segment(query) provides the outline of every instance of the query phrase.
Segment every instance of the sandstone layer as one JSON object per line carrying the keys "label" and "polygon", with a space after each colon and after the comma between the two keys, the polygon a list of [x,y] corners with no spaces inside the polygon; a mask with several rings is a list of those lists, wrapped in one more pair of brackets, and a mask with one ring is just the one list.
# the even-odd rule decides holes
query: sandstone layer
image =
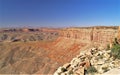
{"label": "sandstone layer", "polygon": [[72,39],[79,39],[81,42],[90,43],[95,46],[101,46],[99,45],[104,46],[105,46],[111,42],[111,40],[113,40],[116,36],[118,32],[118,27],[86,27],[82,28],[67,28],[60,31],[61,38],[62,37]]}

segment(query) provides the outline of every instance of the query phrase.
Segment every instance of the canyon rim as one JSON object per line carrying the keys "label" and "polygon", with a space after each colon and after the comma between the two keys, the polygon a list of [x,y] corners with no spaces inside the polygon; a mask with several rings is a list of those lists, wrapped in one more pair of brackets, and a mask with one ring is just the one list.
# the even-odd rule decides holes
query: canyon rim
{"label": "canyon rim", "polygon": [[0,32],[0,73],[3,74],[53,74],[58,68],[66,63],[70,62],[72,59],[78,55],[83,51],[93,47],[98,48],[106,49],[108,45],[112,45],[113,42],[115,38],[119,38],[119,27],[117,26],[96,26],[92,27],[81,27],[61,28],[36,28],[38,29],[32,28],[11,28],[1,29]]}

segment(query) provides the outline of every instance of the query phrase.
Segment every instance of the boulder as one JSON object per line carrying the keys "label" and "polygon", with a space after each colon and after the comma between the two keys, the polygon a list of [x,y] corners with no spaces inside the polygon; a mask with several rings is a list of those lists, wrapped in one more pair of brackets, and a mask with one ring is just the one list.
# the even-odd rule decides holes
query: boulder
{"label": "boulder", "polygon": [[110,58],[110,54],[109,54],[105,52],[103,55],[105,60],[108,60]]}
{"label": "boulder", "polygon": [[93,49],[90,49],[94,51],[98,49],[96,48],[92,48]]}
{"label": "boulder", "polygon": [[72,66],[73,68],[78,66],[81,61],[79,58],[73,58],[73,59],[70,64],[71,64],[71,68]]}
{"label": "boulder", "polygon": [[84,67],[81,67],[75,71],[75,74],[78,75],[84,75]]}
{"label": "boulder", "polygon": [[59,75],[68,75],[66,73],[62,73]]}
{"label": "boulder", "polygon": [[86,57],[85,55],[80,57],[81,61],[84,61]]}
{"label": "boulder", "polygon": [[77,62],[75,61],[72,65],[71,63],[71,67],[74,68],[78,66],[79,62]]}
{"label": "boulder", "polygon": [[71,64],[73,64],[77,58],[73,58],[70,63]]}
{"label": "boulder", "polygon": [[86,63],[84,67],[86,69],[90,67],[90,62],[91,61],[87,60],[84,62]]}
{"label": "boulder", "polygon": [[102,74],[103,75],[120,75],[120,69],[119,68],[116,68],[112,69],[109,71]]}
{"label": "boulder", "polygon": [[56,70],[56,73],[55,71],[53,75],[59,75],[60,73],[59,74]]}
{"label": "boulder", "polygon": [[97,69],[98,73],[102,74],[103,72],[104,74],[104,70],[102,68],[98,68],[100,69]]}
{"label": "boulder", "polygon": [[98,60],[96,60],[96,57],[92,57],[92,59],[90,61],[91,65],[93,65],[97,64]]}
{"label": "boulder", "polygon": [[109,63],[106,63],[101,66],[101,67],[103,71],[103,72],[107,72],[109,69],[110,71],[109,67]]}
{"label": "boulder", "polygon": [[111,69],[115,67],[115,66],[112,61],[111,63],[110,61],[109,65],[109,69]]}
{"label": "boulder", "polygon": [[69,63],[67,63],[62,66],[66,69],[70,67],[72,65]]}
{"label": "boulder", "polygon": [[96,64],[99,65],[101,65],[105,63],[105,61],[101,59],[102,60],[98,60]]}
{"label": "boulder", "polygon": [[110,70],[109,65],[109,63],[107,63],[100,65],[96,65],[94,66],[98,72],[99,73],[101,74],[109,70]]}
{"label": "boulder", "polygon": [[70,71],[74,69],[74,68],[71,67],[71,66],[66,70]]}
{"label": "boulder", "polygon": [[92,48],[90,52],[91,52],[92,55],[96,53],[97,52],[97,48]]}
{"label": "boulder", "polygon": [[67,70],[63,67],[59,67],[56,72],[59,73],[65,72]]}
{"label": "boulder", "polygon": [[85,54],[88,56],[92,56],[92,54],[90,50],[88,50],[88,52],[87,50]]}
{"label": "boulder", "polygon": [[98,46],[98,50],[104,50],[104,47],[100,46],[99,48]]}
{"label": "boulder", "polygon": [[120,67],[120,60],[117,60],[115,61],[114,62],[115,67]]}

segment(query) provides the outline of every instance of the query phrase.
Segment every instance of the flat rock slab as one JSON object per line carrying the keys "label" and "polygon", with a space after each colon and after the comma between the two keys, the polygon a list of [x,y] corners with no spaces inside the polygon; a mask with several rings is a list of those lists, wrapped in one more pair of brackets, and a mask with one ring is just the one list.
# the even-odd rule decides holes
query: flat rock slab
{"label": "flat rock slab", "polygon": [[113,69],[112,69],[109,71],[101,75],[120,75],[120,68],[115,68]]}

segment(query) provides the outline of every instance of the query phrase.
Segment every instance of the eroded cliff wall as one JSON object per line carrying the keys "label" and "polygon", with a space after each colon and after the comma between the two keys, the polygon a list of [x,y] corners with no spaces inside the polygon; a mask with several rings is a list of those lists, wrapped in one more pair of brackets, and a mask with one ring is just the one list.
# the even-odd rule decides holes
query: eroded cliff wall
{"label": "eroded cliff wall", "polygon": [[113,40],[116,36],[118,31],[118,27],[88,27],[90,28],[87,27],[85,28],[70,28],[62,29],[60,32],[60,37],[63,38],[67,38],[77,40],[79,39],[80,43],[82,42],[87,43],[89,43],[94,46],[104,46],[104,47],[110,43],[112,39]]}

